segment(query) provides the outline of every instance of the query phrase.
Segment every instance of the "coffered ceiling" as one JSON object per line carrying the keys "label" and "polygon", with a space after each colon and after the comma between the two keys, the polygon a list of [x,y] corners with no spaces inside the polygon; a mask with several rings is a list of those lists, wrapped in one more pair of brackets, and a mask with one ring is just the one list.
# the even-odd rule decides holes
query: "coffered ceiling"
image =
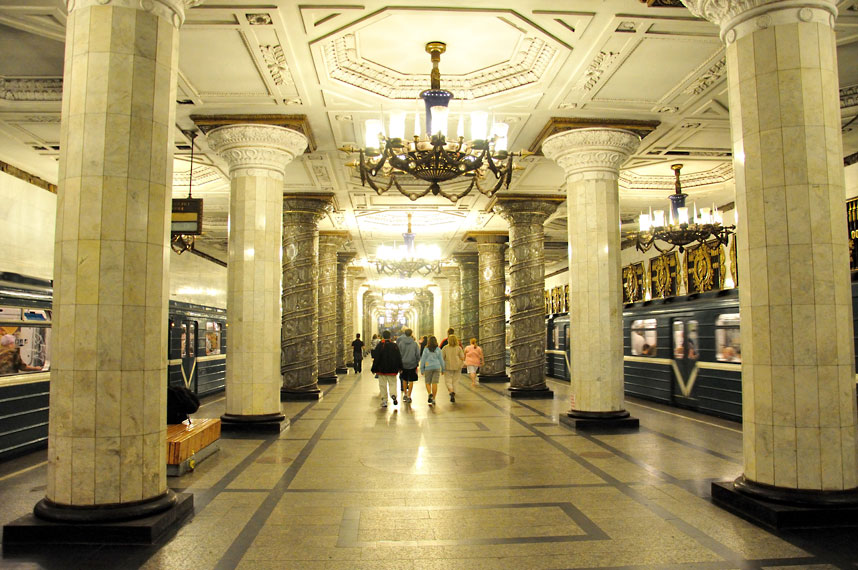
{"label": "coffered ceiling", "polygon": [[[659,123],[623,168],[620,185],[622,219],[629,223],[645,206],[663,207],[674,183],[670,165],[682,161],[684,185],[693,200],[724,205],[733,201],[725,54],[715,26],[696,18],[672,0],[650,7],[638,0],[471,0],[403,0],[392,6],[377,0],[358,2],[209,0],[189,11],[181,35],[177,97],[174,197],[186,196],[189,176],[189,139],[183,131],[197,131],[192,115],[248,114],[306,115],[316,147],[288,166],[286,191],[334,192],[336,206],[321,228],[348,229],[360,257],[372,256],[378,244],[399,238],[406,228],[406,213],[411,211],[418,242],[438,242],[446,254],[473,247],[462,240],[468,231],[506,229],[505,221],[486,211],[487,197],[472,193],[456,204],[429,196],[413,202],[393,191],[380,196],[360,184],[359,176],[345,164],[354,159],[337,148],[362,144],[364,122],[393,110],[416,112],[418,93],[428,87],[431,64],[423,46],[430,41],[445,41],[448,49],[441,59],[442,86],[453,91],[451,130],[455,130],[456,115],[479,109],[510,125],[510,149],[530,149],[552,117],[650,121]],[[65,14],[58,0],[0,0],[0,159],[56,184]],[[205,233],[197,247],[225,261],[229,186],[224,162],[210,153],[203,134],[196,139],[193,196],[205,198]],[[841,2],[837,31],[843,124],[858,113],[858,11],[855,0]],[[509,192],[555,195],[564,191],[564,173],[555,165],[539,155],[521,159]],[[545,225],[550,242],[566,240],[565,205]],[[844,130],[844,155],[858,152],[858,121]],[[566,248],[550,248],[549,259],[561,260]]]}

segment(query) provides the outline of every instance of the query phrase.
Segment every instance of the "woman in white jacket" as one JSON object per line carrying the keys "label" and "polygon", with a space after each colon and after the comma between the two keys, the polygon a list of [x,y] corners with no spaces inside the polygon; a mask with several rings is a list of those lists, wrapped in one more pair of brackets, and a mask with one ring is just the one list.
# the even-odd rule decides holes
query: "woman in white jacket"
{"label": "woman in white jacket", "polygon": [[424,377],[428,394],[428,404],[434,405],[438,387],[441,372],[445,365],[442,350],[438,347],[438,343],[436,337],[430,335],[426,349],[422,353],[419,365],[421,373]]}

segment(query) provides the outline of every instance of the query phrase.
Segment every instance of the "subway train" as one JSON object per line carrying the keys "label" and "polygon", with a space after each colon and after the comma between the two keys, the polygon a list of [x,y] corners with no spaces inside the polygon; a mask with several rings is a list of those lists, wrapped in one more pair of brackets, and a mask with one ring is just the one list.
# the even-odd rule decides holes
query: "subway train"
{"label": "subway train", "polygon": [[[8,273],[0,273],[0,342],[17,347],[20,360],[4,346],[0,346],[0,461],[46,447],[48,432],[49,376],[51,350],[52,282]],[[224,389],[226,348],[227,344],[226,310],[187,303],[169,301],[168,372],[166,381],[175,385],[183,383],[201,397]]]}
{"label": "subway train", "polygon": [[[624,382],[626,395],[684,408],[740,422],[742,417],[741,372],[741,346],[738,289],[730,289],[630,304],[625,306],[623,314],[624,348]],[[547,344],[545,372],[547,376],[569,381],[569,315],[557,314],[546,317]],[[858,332],[858,282],[852,282],[853,321]],[[858,356],[858,335],[855,341]]]}

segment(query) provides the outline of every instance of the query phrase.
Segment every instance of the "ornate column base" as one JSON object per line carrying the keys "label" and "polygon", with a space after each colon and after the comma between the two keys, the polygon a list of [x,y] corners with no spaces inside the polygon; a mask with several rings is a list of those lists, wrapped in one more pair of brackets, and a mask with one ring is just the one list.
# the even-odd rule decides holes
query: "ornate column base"
{"label": "ornate column base", "polygon": [[813,491],[785,488],[756,483],[747,479],[743,475],[731,482],[712,482],[711,490],[713,503],[726,510],[762,526],[774,529],[805,528],[829,528],[858,526],[858,489],[846,491]]}
{"label": "ornate column base", "polygon": [[639,420],[630,416],[629,412],[625,410],[604,412],[590,412],[573,410],[559,417],[560,423],[577,430],[602,433],[610,433],[620,431],[631,431],[639,429]]}
{"label": "ornate column base", "polygon": [[180,526],[193,510],[193,495],[189,493],[178,493],[168,490],[165,494],[153,499],[128,504],[84,507],[70,507],[58,505],[45,499],[36,504],[33,514],[26,515],[2,527],[4,552],[8,546],[16,545],[21,546],[30,545],[36,548],[44,548],[44,544],[154,544]]}
{"label": "ornate column base", "polygon": [[501,373],[497,374],[479,374],[478,379],[480,383],[506,383],[510,382],[509,376],[505,373]]}
{"label": "ornate column base", "polygon": [[332,374],[328,374],[322,375],[317,377],[317,383],[327,385],[332,384],[336,384],[338,381],[338,377],[336,372]]}
{"label": "ornate column base", "polygon": [[322,393],[320,389],[316,386],[314,386],[306,390],[293,390],[285,388],[281,388],[281,392],[280,397],[281,401],[312,401],[321,399]]}
{"label": "ornate column base", "polygon": [[553,391],[544,386],[538,387],[522,387],[512,386],[508,388],[511,398],[516,399],[553,399],[554,395]]}
{"label": "ornate column base", "polygon": [[349,362],[348,362],[344,365],[346,366],[336,368],[336,374],[347,374],[348,372],[348,368],[352,366],[353,363]]}
{"label": "ornate column base", "polygon": [[283,431],[290,425],[290,421],[286,419],[284,414],[280,413],[274,413],[270,414],[250,415],[225,414],[221,416],[221,428],[222,432],[265,433],[278,433]]}

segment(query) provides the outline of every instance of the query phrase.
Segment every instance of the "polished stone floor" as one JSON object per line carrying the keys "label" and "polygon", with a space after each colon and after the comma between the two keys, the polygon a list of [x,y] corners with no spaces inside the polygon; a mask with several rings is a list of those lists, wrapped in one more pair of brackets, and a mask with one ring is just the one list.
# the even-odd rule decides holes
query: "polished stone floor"
{"label": "polished stone floor", "polygon": [[[0,568],[108,568],[433,569],[642,568],[711,569],[858,568],[855,531],[771,533],[709,504],[710,481],[736,478],[741,472],[741,433],[739,425],[642,401],[628,401],[628,409],[642,421],[639,433],[588,436],[557,424],[558,416],[569,408],[569,385],[551,380],[555,400],[511,401],[503,384],[486,384],[473,388],[463,375],[454,404],[443,395],[435,407],[428,406],[422,382],[414,390],[414,403],[380,408],[377,383],[368,369],[362,375],[346,374],[318,402],[282,404],[291,426],[279,435],[221,439],[221,449],[189,475],[168,479],[172,488],[195,493],[195,515],[164,543],[153,547],[48,547],[3,553]],[[4,523],[26,514],[44,494],[44,451],[0,465],[0,517]],[[223,395],[210,398],[196,416],[217,418],[223,411]]]}

